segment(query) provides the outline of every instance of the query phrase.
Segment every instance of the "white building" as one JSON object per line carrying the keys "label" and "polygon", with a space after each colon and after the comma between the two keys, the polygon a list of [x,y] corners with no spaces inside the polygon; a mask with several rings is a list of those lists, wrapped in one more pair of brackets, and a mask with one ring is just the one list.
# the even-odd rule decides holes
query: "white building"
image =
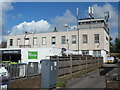
{"label": "white building", "polygon": [[110,41],[109,32],[109,28],[104,19],[83,19],[78,21],[79,25],[78,26],[78,30],[66,31],[58,32],[40,33],[30,34],[26,33],[21,35],[12,35],[7,37],[7,48],[33,48],[46,47],[50,47],[65,48],[70,50],[79,51],[79,54],[89,54],[97,57],[99,56],[103,56],[104,60],[104,62],[106,62],[107,56],[109,53],[109,39]]}

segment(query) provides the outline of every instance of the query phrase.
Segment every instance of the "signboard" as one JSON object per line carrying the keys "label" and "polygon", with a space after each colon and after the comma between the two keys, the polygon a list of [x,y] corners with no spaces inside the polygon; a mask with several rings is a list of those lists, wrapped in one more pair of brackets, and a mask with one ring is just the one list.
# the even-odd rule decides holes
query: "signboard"
{"label": "signboard", "polygon": [[2,54],[21,54],[21,50],[2,50]]}
{"label": "signboard", "polygon": [[28,59],[38,59],[38,52],[36,51],[28,51]]}

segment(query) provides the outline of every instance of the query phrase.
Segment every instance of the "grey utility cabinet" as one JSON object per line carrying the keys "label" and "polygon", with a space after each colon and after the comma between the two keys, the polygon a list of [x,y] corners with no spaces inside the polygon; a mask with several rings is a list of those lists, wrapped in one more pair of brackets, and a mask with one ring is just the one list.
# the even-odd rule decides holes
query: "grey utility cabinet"
{"label": "grey utility cabinet", "polygon": [[57,76],[57,67],[58,65],[57,60],[56,60],[45,59],[40,61],[42,62],[41,65],[42,63],[41,70],[41,88],[54,88],[56,84]]}

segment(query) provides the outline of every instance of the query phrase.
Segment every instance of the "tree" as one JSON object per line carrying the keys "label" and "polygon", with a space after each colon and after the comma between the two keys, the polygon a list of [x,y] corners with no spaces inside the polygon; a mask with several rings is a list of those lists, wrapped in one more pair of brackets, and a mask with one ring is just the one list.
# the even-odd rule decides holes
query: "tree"
{"label": "tree", "polygon": [[114,53],[115,52],[114,47],[114,45],[111,41],[110,44],[110,53]]}
{"label": "tree", "polygon": [[110,36],[110,53],[114,53],[115,49],[114,51],[114,45],[112,41],[112,38]]}
{"label": "tree", "polygon": [[115,41],[114,47],[115,53],[120,53],[120,39],[116,38]]}
{"label": "tree", "polygon": [[52,32],[58,32],[57,28],[55,27],[54,26],[54,31]]}

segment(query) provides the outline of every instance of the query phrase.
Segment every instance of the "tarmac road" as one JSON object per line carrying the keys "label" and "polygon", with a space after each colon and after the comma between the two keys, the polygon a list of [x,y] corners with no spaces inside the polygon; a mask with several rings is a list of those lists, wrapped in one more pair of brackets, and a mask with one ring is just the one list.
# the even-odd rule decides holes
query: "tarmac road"
{"label": "tarmac road", "polygon": [[106,74],[114,68],[116,68],[116,64],[105,64],[103,68],[99,69],[98,69],[83,76],[82,77],[71,80],[67,83],[66,88],[105,88],[106,86],[105,79],[106,81],[105,77],[105,73]]}

